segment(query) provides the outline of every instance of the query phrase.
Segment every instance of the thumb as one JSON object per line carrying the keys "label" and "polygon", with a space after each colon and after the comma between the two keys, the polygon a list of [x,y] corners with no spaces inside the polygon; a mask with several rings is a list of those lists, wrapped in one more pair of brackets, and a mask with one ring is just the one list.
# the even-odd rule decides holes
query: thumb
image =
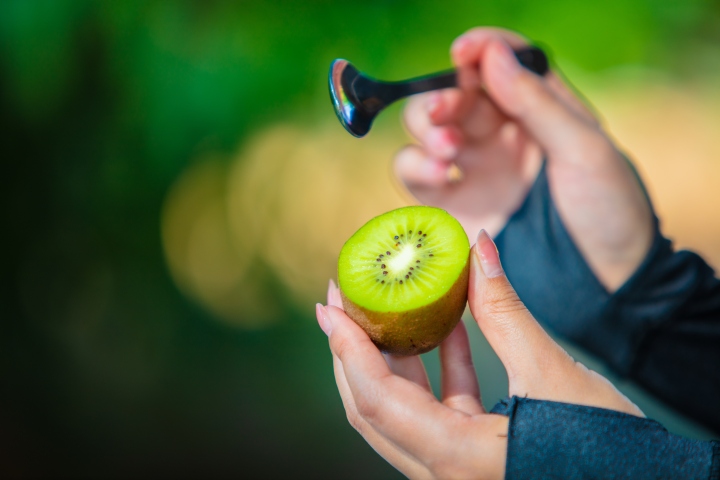
{"label": "thumb", "polygon": [[527,384],[521,380],[534,380],[542,378],[544,369],[559,367],[559,362],[573,361],[568,354],[544,331],[524,305],[508,280],[502,268],[496,246],[485,231],[481,230],[471,252],[471,262],[469,288],[469,304],[471,312],[482,332],[506,369],[511,385],[519,383]]}
{"label": "thumb", "polygon": [[603,137],[596,122],[586,116],[580,115],[576,109],[570,107],[548,84],[548,78],[537,75],[520,65],[508,44],[498,38],[487,45],[482,64],[482,80],[489,95],[502,111],[523,125],[548,154],[578,151],[583,144],[583,150],[587,150],[588,140],[603,141]]}

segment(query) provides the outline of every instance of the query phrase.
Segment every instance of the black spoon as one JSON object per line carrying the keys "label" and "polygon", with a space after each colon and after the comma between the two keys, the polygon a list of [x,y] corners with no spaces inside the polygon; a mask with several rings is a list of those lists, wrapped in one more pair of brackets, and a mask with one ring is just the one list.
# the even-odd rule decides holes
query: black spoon
{"label": "black spoon", "polygon": [[[386,82],[373,79],[362,74],[345,59],[335,59],[331,65],[329,75],[329,85],[331,100],[338,118],[345,129],[355,137],[364,137],[369,131],[373,121],[380,111],[395,101],[414,94],[457,86],[456,71],[447,71],[399,82]],[[548,69],[548,59],[539,47],[531,46],[514,51],[519,63],[539,75],[544,75]]]}

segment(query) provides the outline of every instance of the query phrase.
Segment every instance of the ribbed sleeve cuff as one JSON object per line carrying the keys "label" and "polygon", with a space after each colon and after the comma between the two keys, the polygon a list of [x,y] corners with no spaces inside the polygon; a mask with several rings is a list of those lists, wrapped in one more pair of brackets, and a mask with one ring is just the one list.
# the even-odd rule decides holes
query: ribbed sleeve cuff
{"label": "ribbed sleeve cuff", "polygon": [[707,479],[717,475],[717,443],[692,440],[672,434],[655,421],[605,409],[515,397],[499,402],[491,412],[509,416],[508,446],[506,468],[506,479],[563,478],[567,479],[594,478],[688,478]]}

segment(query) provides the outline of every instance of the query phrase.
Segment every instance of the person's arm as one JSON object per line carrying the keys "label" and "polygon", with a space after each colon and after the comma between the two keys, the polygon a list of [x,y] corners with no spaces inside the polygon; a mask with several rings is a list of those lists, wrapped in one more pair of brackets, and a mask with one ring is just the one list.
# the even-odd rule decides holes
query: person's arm
{"label": "person's arm", "polygon": [[440,346],[442,385],[441,400],[434,397],[420,357],[384,357],[364,331],[343,312],[339,290],[331,283],[328,293],[328,306],[317,305],[318,323],[328,336],[336,381],[349,421],[378,453],[409,478],[691,478],[720,480],[717,444],[687,439],[670,434],[656,422],[644,418],[642,412],[604,378],[575,361],[545,333],[519,299],[503,271],[495,244],[483,231],[471,252],[469,305],[476,322],[508,372],[510,399],[489,412],[484,411],[466,332],[462,322]]}
{"label": "person's arm", "polygon": [[[635,381],[674,408],[720,433],[720,301],[720,281],[700,256],[688,251],[674,251],[671,242],[662,236],[656,220],[650,251],[635,273],[615,292],[609,293],[594,275],[568,233],[552,199],[546,174],[542,171],[526,200],[496,239],[508,276],[530,310],[541,323],[600,357],[616,372]],[[545,281],[536,281],[541,273]]]}
{"label": "person's arm", "polygon": [[[520,295],[540,321],[604,359],[614,370],[636,381],[674,407],[720,432],[720,303],[718,279],[699,257],[688,252],[673,252],[669,243],[661,237],[649,200],[631,164],[613,144],[593,115],[553,71],[541,78],[518,66],[508,47],[499,48],[499,38],[518,48],[525,40],[510,32],[480,27],[461,36],[452,46],[453,62],[473,81],[461,82],[463,89],[449,89],[410,99],[405,111],[406,128],[420,143],[403,149],[396,158],[394,170],[420,202],[446,209],[462,222],[469,233],[485,227],[496,239],[510,276]],[[451,172],[453,163],[465,174],[460,182]]]}

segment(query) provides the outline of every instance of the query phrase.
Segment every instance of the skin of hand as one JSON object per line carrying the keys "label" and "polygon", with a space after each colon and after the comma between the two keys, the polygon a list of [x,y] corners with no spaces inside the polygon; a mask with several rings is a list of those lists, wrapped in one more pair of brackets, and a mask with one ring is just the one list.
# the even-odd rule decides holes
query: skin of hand
{"label": "skin of hand", "polygon": [[[328,306],[316,305],[318,324],[328,336],[333,359],[335,379],[350,423],[380,455],[409,478],[504,478],[507,446],[508,418],[502,415],[488,414],[481,403],[480,390],[472,361],[466,329],[462,321],[440,347],[442,397],[438,400],[433,394],[420,357],[395,357],[381,354],[363,330],[342,311],[339,291],[331,280],[328,292]],[[520,300],[504,274],[495,245],[483,229],[471,251],[469,303],[473,317],[506,369],[509,380],[509,395],[514,395],[604,408],[641,416],[642,412],[603,377],[573,360],[539,325]]]}
{"label": "skin of hand", "polygon": [[652,242],[653,220],[650,205],[631,165],[615,146],[592,113],[552,70],[542,77],[520,66],[511,50],[528,44],[521,36],[500,29],[476,28],[459,37],[452,45],[451,55],[459,73],[459,87],[411,97],[404,111],[404,122],[409,133],[420,144],[407,146],[397,154],[394,164],[396,175],[420,202],[445,209],[459,220],[469,234],[483,227],[494,237],[522,203],[533,183],[545,157],[552,198],[567,230],[597,277],[609,292],[617,290],[635,271],[646,255]]}

